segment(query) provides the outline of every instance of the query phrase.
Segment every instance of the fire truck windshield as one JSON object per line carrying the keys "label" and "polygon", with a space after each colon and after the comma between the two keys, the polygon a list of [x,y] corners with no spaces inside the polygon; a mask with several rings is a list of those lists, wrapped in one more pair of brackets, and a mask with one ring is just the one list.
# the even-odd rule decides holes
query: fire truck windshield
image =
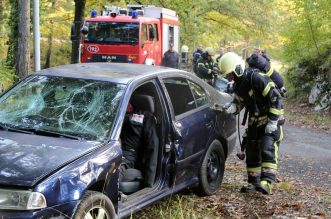
{"label": "fire truck windshield", "polygon": [[137,45],[139,42],[139,23],[127,22],[108,22],[102,21],[104,22],[87,22],[85,24],[88,28],[88,34],[84,38],[85,43],[108,44],[124,44]]}

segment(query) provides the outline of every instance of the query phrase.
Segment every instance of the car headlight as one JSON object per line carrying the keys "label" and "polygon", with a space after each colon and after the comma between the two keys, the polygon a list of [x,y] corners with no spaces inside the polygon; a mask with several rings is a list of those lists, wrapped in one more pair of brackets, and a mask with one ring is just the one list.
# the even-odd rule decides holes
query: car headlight
{"label": "car headlight", "polygon": [[36,192],[20,190],[0,189],[0,209],[19,210],[32,210],[46,208],[47,206],[46,200],[43,194]]}

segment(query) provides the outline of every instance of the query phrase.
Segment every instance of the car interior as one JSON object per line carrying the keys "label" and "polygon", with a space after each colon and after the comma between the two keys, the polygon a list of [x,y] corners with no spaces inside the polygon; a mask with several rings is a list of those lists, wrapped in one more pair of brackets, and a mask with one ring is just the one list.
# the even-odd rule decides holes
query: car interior
{"label": "car interior", "polygon": [[159,145],[155,145],[155,149],[153,153],[150,158],[151,159],[146,159],[144,151],[144,145],[139,145],[141,153],[138,153],[138,160],[136,164],[134,169],[127,169],[124,174],[119,184],[119,189],[123,194],[128,195],[136,192],[146,187],[143,182],[143,178],[145,174],[142,163],[146,161],[152,163],[156,160],[157,166],[155,176],[155,181],[158,175],[159,170],[159,166],[158,157],[161,156],[161,150],[159,149],[163,142],[162,141],[161,132],[162,134],[162,112],[160,100],[154,84],[151,82],[142,85],[135,90],[130,99],[130,103],[136,108],[143,111],[147,111],[153,114],[155,118],[156,122],[156,129],[159,141]]}

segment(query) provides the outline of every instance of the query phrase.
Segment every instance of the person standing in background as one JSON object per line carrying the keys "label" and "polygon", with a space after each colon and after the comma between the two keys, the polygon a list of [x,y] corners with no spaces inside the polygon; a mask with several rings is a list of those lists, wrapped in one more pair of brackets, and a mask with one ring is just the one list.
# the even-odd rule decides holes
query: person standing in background
{"label": "person standing in background", "polygon": [[170,42],[168,51],[164,53],[164,56],[162,62],[162,66],[174,68],[179,68],[179,56],[178,52],[174,50],[174,44]]}

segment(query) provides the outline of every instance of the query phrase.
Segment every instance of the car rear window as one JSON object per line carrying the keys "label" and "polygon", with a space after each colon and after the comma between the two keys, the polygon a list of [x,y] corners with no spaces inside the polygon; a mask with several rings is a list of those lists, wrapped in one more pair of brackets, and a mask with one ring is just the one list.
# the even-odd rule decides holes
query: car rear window
{"label": "car rear window", "polygon": [[182,78],[168,78],[163,80],[171,100],[174,110],[175,116],[179,115],[196,108],[196,105],[191,91],[187,80]]}

